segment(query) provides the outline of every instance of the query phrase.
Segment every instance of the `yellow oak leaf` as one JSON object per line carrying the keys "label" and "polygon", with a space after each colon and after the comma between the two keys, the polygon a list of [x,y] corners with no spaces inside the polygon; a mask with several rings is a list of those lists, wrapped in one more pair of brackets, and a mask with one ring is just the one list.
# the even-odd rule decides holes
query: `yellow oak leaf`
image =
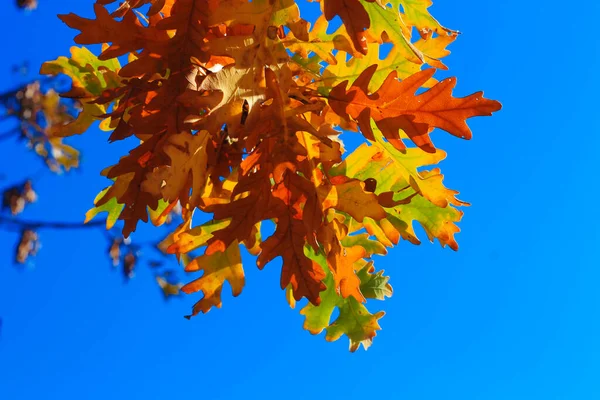
{"label": "yellow oak leaf", "polygon": [[164,146],[164,151],[171,160],[171,164],[162,178],[165,182],[162,191],[165,200],[172,202],[179,198],[183,190],[188,190],[191,182],[192,191],[190,202],[193,205],[198,205],[204,190],[204,186],[206,182],[207,164],[207,145],[210,135],[207,131],[200,131],[195,134],[185,132],[175,135],[170,135]]}
{"label": "yellow oak leaf", "polygon": [[377,219],[385,218],[385,212],[379,204],[375,195],[365,191],[363,183],[357,180],[349,180],[349,181],[329,186],[322,186],[318,188],[318,193],[322,203],[322,207],[324,211],[331,208],[347,213],[358,221],[362,221],[366,217]]}
{"label": "yellow oak leaf", "polygon": [[213,307],[220,308],[222,304],[221,295],[224,283],[228,282],[231,286],[233,297],[240,295],[245,284],[245,279],[238,242],[234,241],[224,252],[216,252],[209,255],[205,254],[192,260],[185,268],[186,272],[190,272],[203,271],[203,276],[183,286],[180,290],[189,295],[202,290],[204,297],[193,306],[193,310],[191,315],[185,318],[189,318],[201,312],[206,313]]}

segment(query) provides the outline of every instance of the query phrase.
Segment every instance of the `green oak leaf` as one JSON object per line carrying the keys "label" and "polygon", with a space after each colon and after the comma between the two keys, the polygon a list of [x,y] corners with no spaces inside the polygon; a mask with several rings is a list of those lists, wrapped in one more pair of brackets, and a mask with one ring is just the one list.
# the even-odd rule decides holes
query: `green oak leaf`
{"label": "green oak leaf", "polygon": [[[335,341],[345,334],[350,340],[350,351],[355,352],[361,344],[366,350],[371,344],[373,339],[376,335],[376,331],[381,329],[378,323],[379,319],[386,314],[382,311],[372,314],[352,296],[344,298],[335,290],[334,279],[332,274],[327,266],[327,260],[323,254],[315,252],[310,246],[306,246],[304,250],[306,256],[319,264],[326,271],[327,275],[324,281],[327,289],[320,293],[321,302],[319,306],[315,306],[309,303],[299,312],[305,316],[304,328],[313,334],[318,334],[326,329],[326,341]],[[370,282],[373,278],[368,271],[364,275],[367,290],[373,292],[372,286],[377,286],[377,282]],[[331,318],[336,306],[339,311],[338,317],[331,323]]]}
{"label": "green oak leaf", "polygon": [[63,137],[85,133],[95,120],[103,119],[101,115],[106,114],[108,105],[91,103],[94,99],[101,95],[104,90],[118,87],[120,83],[118,72],[120,65],[117,58],[105,61],[100,60],[86,48],[73,46],[71,50],[71,58],[61,57],[53,61],[49,61],[43,64],[40,71],[41,74],[55,75],[64,74],[72,78],[72,86],[67,95],[78,99],[83,107],[76,120],[64,125],[52,127],[52,133],[55,136]]}
{"label": "green oak leaf", "polygon": [[[87,223],[101,212],[107,212],[106,225],[107,230],[109,230],[114,226],[118,219],[125,205],[118,203],[116,198],[113,197],[108,201],[102,205],[91,209],[86,213],[86,217],[84,222]],[[103,198],[110,188],[110,187],[105,189],[98,194],[94,200],[95,205],[99,200]]]}
{"label": "green oak leaf", "polygon": [[384,300],[387,297],[391,297],[393,293],[392,287],[389,283],[389,277],[383,275],[383,270],[373,273],[375,269],[371,261],[367,265],[357,272],[357,275],[361,281],[360,290],[366,298],[371,298],[380,300]]}

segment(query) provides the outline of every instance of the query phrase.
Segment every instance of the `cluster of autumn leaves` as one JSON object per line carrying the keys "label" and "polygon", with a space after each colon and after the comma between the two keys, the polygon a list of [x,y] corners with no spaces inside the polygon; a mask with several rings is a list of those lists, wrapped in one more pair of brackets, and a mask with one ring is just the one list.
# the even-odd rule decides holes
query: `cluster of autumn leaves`
{"label": "cluster of autumn leaves", "polygon": [[[458,34],[440,25],[428,12],[429,0],[397,0],[389,3],[361,0],[321,0],[322,15],[312,24],[301,18],[298,6],[293,0],[132,0],[116,4],[111,0],[97,0],[92,20],[72,14],[60,16],[67,25],[80,31],[75,40],[80,45],[103,44],[98,57],[84,47],[72,47],[70,58],[61,57],[41,67],[44,74],[67,74],[74,83],[66,96],[78,100],[83,108],[76,120],[53,127],[52,134],[61,137],[84,133],[99,118],[111,142],[136,137],[135,146],[115,164],[101,173],[114,182],[97,197],[88,219],[101,211],[108,212],[107,227],[122,219],[124,236],[128,236],[140,221],[161,225],[177,206],[184,221],[160,246],[186,260],[186,272],[202,271],[202,276],[182,287],[184,293],[202,292],[202,298],[194,305],[192,315],[221,306],[222,289],[227,282],[237,297],[245,286],[240,247],[256,256],[259,269],[278,257],[282,259],[281,285],[292,307],[303,297],[310,302],[300,311],[305,317],[305,328],[314,334],[326,330],[328,341],[348,335],[351,350],[370,346],[384,312],[370,313],[365,306],[370,298],[382,300],[393,293],[387,277],[375,269],[372,256],[384,254],[402,239],[419,244],[412,223],[421,223],[429,237],[456,250],[455,235],[464,203],[456,198],[457,192],[444,187],[439,168],[423,169],[441,161],[446,155],[435,147],[429,135],[435,127],[467,140],[472,135],[465,120],[500,110],[500,103],[485,99],[480,92],[464,98],[453,98],[454,78],[436,82],[433,68],[446,69],[440,59],[449,53],[446,48]],[[367,142],[348,154],[339,137],[341,130],[362,134]],[[206,213],[205,223],[193,224],[193,213]],[[330,23],[337,15],[343,24],[331,33]],[[379,55],[383,42],[393,46],[389,54]],[[273,222],[274,232],[263,237],[264,228]],[[203,251],[195,258],[186,255]],[[331,321],[336,308],[340,314]]]}

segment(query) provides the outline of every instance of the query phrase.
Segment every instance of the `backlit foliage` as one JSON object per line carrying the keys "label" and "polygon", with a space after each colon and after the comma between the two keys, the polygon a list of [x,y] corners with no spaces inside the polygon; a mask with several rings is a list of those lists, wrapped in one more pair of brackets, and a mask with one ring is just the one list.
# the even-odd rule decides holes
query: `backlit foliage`
{"label": "backlit foliage", "polygon": [[[370,346],[384,312],[368,312],[369,299],[382,300],[392,294],[389,278],[376,270],[371,256],[384,254],[402,239],[419,244],[413,225],[419,222],[429,238],[457,250],[455,236],[465,203],[456,198],[456,191],[445,188],[438,164],[446,155],[435,147],[429,135],[436,127],[465,140],[472,136],[465,120],[475,116],[487,116],[500,109],[500,103],[484,98],[481,91],[464,98],[452,97],[455,79],[435,80],[434,69],[447,69],[441,60],[458,33],[442,26],[428,11],[430,0],[398,0],[387,3],[365,0],[321,0],[322,15],[312,23],[302,19],[295,0],[131,0],[118,4],[110,0],[96,0],[92,20],[72,14],[59,16],[67,25],[80,31],[74,41],[80,45],[103,45],[98,57],[84,47],[72,47],[70,58],[62,57],[41,67],[44,74],[67,74],[74,82],[68,96],[80,100],[83,109],[75,121],[52,127],[51,134],[60,137],[84,133],[98,119],[112,142],[135,137],[131,151],[101,173],[114,182],[98,196],[88,219],[100,211],[109,212],[108,227],[123,220],[123,234],[128,237],[140,221],[161,225],[176,206],[184,221],[161,245],[166,251],[187,260],[185,270],[203,274],[180,289],[186,293],[202,292],[202,297],[193,307],[192,315],[222,306],[221,293],[227,282],[235,297],[243,291],[245,281],[240,250],[244,246],[262,268],[278,257],[282,260],[281,284],[291,305],[305,297],[309,302],[300,312],[305,318],[304,328],[315,334],[325,330],[327,341],[347,335],[351,350]],[[347,154],[339,137],[342,129],[364,137],[365,143]],[[329,23],[338,15],[343,24],[330,34]],[[379,53],[383,43],[393,44],[388,54]],[[165,292],[179,290],[160,280]],[[201,253],[196,257],[185,258],[189,252]]]}

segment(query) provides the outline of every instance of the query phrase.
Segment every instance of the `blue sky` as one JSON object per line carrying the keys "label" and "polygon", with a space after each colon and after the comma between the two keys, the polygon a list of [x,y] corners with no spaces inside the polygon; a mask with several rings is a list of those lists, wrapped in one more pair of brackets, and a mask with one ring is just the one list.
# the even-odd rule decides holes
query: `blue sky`
{"label": "blue sky", "polygon": [[[275,399],[362,399],[382,396],[390,399],[539,400],[600,398],[600,283],[597,218],[594,201],[600,194],[597,171],[598,124],[597,99],[599,65],[595,25],[600,5],[590,0],[570,4],[551,0],[544,2],[459,0],[451,2],[438,0],[431,11],[445,25],[463,32],[446,61],[452,75],[458,76],[457,96],[484,89],[487,97],[500,100],[505,108],[493,117],[470,120],[475,136],[469,143],[439,132],[433,135],[435,143],[450,154],[442,164],[448,186],[461,191],[461,198],[472,203],[462,223],[457,254],[436,244],[411,245],[404,242],[376,264],[390,274],[395,296],[380,304],[387,313],[373,347],[350,354],[345,338],[331,344],[302,330],[303,319],[296,310],[290,310],[279,287],[279,270],[272,264],[260,272],[247,260],[247,287],[236,300],[226,293],[223,308],[188,321],[183,318],[195,300],[193,296],[165,303],[146,268],[140,268],[135,279],[126,284],[105,258],[106,242],[99,231],[41,231],[43,246],[33,270],[18,270],[11,263],[16,235],[0,231],[0,316],[3,321],[0,343],[0,399],[49,399],[164,398],[223,399],[246,398]],[[2,26],[3,56],[0,65],[0,88],[14,87],[25,80],[11,73],[12,64],[28,59],[34,70],[45,60],[67,54],[74,34],[53,15],[72,11],[85,16],[92,15],[92,0],[40,1],[39,10],[26,16],[7,5]],[[106,181],[96,173],[110,162],[114,164],[131,143],[107,145],[106,134],[95,130],[72,142],[84,152],[83,169],[67,176],[43,175],[36,186],[41,200],[24,213],[23,218],[79,221]],[[25,150],[3,141],[0,173],[11,177],[0,183],[17,181],[39,170],[39,163]],[[140,241],[153,237],[151,229],[143,228],[135,238]]]}

